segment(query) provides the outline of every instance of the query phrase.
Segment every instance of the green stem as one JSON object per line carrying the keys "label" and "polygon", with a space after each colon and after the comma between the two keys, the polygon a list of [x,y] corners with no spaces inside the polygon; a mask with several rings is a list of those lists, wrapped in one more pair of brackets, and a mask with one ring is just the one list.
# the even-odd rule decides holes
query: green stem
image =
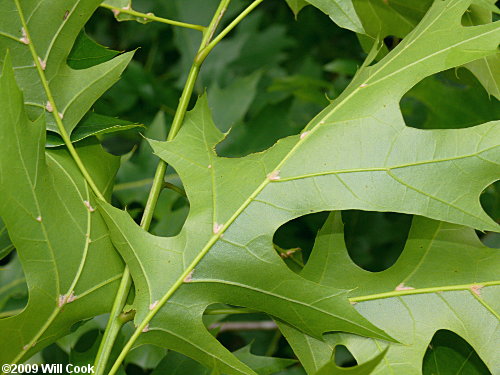
{"label": "green stem", "polygon": [[19,14],[20,19],[25,35],[27,44],[31,54],[41,82],[51,107],[53,116],[60,134],[71,155],[85,179],[95,194],[100,200],[105,201],[106,200],[93,180],[79,156],[71,141],[70,137],[65,128],[58,110],[56,103],[52,94],[42,66],[40,58],[36,51],[35,47],[33,44],[32,40],[19,0],[15,0],[15,4]]}
{"label": "green stem", "polygon": [[[192,64],[181,96],[179,102],[169,133],[167,137],[167,141],[173,140],[182,126],[187,110],[198,76],[202,62],[194,60]],[[146,229],[149,228],[159,196],[164,186],[164,178],[168,164],[161,159],[158,164],[152,186],[141,222],[141,226]],[[218,7],[214,16],[208,27],[205,29],[199,49],[200,51],[207,46],[211,39],[231,0],[222,0]]]}
{"label": "green stem", "polygon": [[[226,223],[218,234],[213,235],[207,244],[189,265],[152,310],[150,310],[144,319],[137,327],[133,334],[125,345],[108,375],[115,375],[126,356],[131,349],[135,342],[152,319],[183,283],[188,280],[190,275],[196,266],[208,252],[215,242],[217,242],[230,223]],[[256,0],[248,7],[216,37],[211,41],[219,23],[229,4],[230,0],[222,0],[211,23],[205,32],[202,41],[199,51],[193,63],[188,80],[187,86],[192,83],[194,88],[194,81],[190,81],[192,75],[198,74],[200,66],[217,43],[226,35],[258,5],[264,0]],[[161,185],[166,168],[166,163],[160,161],[155,179],[157,185]],[[185,110],[179,114],[180,122],[172,124],[171,133],[166,141],[173,139],[184,118]],[[155,183],[153,183],[152,195],[149,195],[157,200],[153,194],[156,194]],[[181,105],[184,98],[185,91],[181,99]],[[154,204],[148,206],[154,208]],[[186,109],[188,103],[186,102]]]}
{"label": "green stem", "polygon": [[206,29],[204,26],[186,23],[177,21],[155,16],[154,14],[150,13],[144,13],[133,10],[132,9],[122,8],[102,3],[100,6],[110,10],[117,14],[122,13],[137,17],[175,26],[202,31],[202,33]]}
{"label": "green stem", "polygon": [[117,336],[125,322],[121,317],[122,311],[126,301],[131,282],[130,272],[127,266],[125,268],[112,308],[108,322],[95,359],[94,365],[96,374],[104,374],[105,369],[115,341]]}
{"label": "green stem", "polygon": [[389,292],[374,294],[365,296],[353,297],[348,299],[352,303],[363,302],[373,300],[389,298],[412,295],[443,292],[450,291],[470,290],[474,287],[485,287],[489,286],[500,285],[500,280],[498,281],[494,281],[471,284],[435,287],[414,289],[397,290]]}
{"label": "green stem", "polygon": [[265,0],[254,0],[252,4],[251,4],[230,23],[225,29],[221,31],[219,35],[215,38],[204,48],[199,52],[197,56],[195,61],[202,62],[219,42],[230,32],[249,14],[261,3]]}
{"label": "green stem", "polygon": [[[167,138],[167,141],[172,140],[178,132],[184,119],[187,109],[199,72],[200,66],[196,64],[193,64],[190,70],[185,87],[181,96],[178,107]],[[152,220],[155,208],[160,194],[164,186],[164,178],[167,168],[167,163],[161,159],[158,163],[149,196],[146,204],[144,213],[141,222],[141,227],[148,229]]]}
{"label": "green stem", "polygon": [[[200,69],[202,62],[195,59],[190,69],[168,136],[166,141],[170,141],[176,136],[180,129],[184,120]],[[148,199],[141,222],[141,227],[148,230],[151,223],[156,205],[160,194],[165,185],[164,179],[167,168],[167,163],[160,159],[157,167]],[[219,5],[208,27],[204,28],[202,40],[200,44],[199,51],[206,47],[211,40],[231,0],[221,0]],[[121,326],[119,320],[118,309],[111,316],[107,329],[110,333],[106,342],[102,341],[103,351],[102,356],[109,358],[109,353]],[[145,326],[137,330],[125,346],[111,369],[108,375],[112,375],[116,373],[127,354]],[[115,299],[115,304],[118,304],[128,292],[128,288],[119,292],[123,295],[118,294]],[[128,268],[127,266],[125,271],[128,277],[130,277]],[[101,366],[101,371],[104,371],[104,366]],[[103,372],[96,371],[98,375]],[[155,309],[153,310],[155,313],[159,310]]]}
{"label": "green stem", "polygon": [[[97,375],[103,375],[107,360],[122,325],[119,318],[125,299],[128,294],[130,286],[128,281],[127,288],[119,290],[116,295],[115,300],[108,324],[95,361]],[[147,231],[150,226],[159,196],[164,186],[164,178],[167,168],[167,164],[162,160],[160,160],[157,167],[150,192],[141,221],[141,227]],[[199,65],[193,64],[188,76],[187,81],[180,99],[179,105],[170,130],[167,140],[171,140],[179,130],[185,115],[189,101],[193,91],[199,70]],[[130,278],[129,268],[125,266],[124,277]]]}

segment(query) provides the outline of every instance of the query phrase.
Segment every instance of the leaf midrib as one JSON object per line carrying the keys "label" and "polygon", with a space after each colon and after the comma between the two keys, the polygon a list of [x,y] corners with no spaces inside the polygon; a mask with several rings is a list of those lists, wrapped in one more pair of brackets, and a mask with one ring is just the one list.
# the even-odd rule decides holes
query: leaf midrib
{"label": "leaf midrib", "polygon": [[[182,274],[163,296],[157,305],[148,314],[142,321],[137,330],[142,330],[146,325],[182,284],[184,279],[189,275],[225,232],[241,214],[246,209],[271,181],[267,177],[242,204],[234,213],[222,226],[218,233],[214,234],[210,237],[205,245]],[[324,119],[331,116],[341,108],[344,104],[349,102],[353,96],[363,88],[358,86],[329,112],[324,114],[312,128],[307,136],[300,138],[273,170],[278,171],[283,166],[302,144],[305,141],[312,136],[314,132],[324,124],[320,119]],[[441,16],[447,8],[444,8],[433,21],[417,34],[412,36],[412,39],[405,48],[398,52],[380,67],[377,67],[377,73],[389,64],[405,50],[419,39],[419,36],[426,32],[431,26],[439,20]],[[480,35],[474,38],[483,36],[489,33],[489,32]],[[456,43],[453,48],[459,45],[463,43]],[[427,57],[433,56],[435,53]],[[424,58],[419,61],[426,60]]]}
{"label": "leaf midrib", "polygon": [[377,293],[354,297],[349,298],[350,301],[355,303],[390,298],[412,295],[437,293],[444,292],[463,291],[467,290],[471,291],[471,288],[474,287],[481,286],[482,288],[487,287],[500,285],[500,280],[495,280],[493,281],[489,281],[472,283],[466,284],[454,285],[450,285],[435,287],[422,288],[418,288],[406,290],[396,290],[388,292]]}
{"label": "leaf midrib", "polygon": [[[329,311],[320,308],[308,303],[298,300],[286,297],[282,295],[269,291],[259,288],[254,287],[244,284],[226,280],[212,278],[210,279],[204,279],[196,278],[191,281],[191,283],[216,283],[239,287],[257,292],[262,294],[267,295],[283,300],[287,301],[293,304],[301,305],[312,309],[317,311],[323,314],[330,316],[342,321],[348,322],[353,325],[374,333],[375,335],[379,335],[379,332],[373,330],[358,323],[348,319],[335,314]],[[337,296],[341,293],[339,293],[323,298],[314,302],[316,303],[321,301],[325,299],[332,298]]]}

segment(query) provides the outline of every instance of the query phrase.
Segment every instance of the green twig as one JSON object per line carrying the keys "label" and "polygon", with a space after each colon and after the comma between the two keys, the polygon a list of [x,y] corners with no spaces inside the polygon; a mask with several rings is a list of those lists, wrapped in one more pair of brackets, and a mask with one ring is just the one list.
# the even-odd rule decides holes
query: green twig
{"label": "green twig", "polygon": [[221,31],[219,35],[215,38],[204,48],[200,51],[196,57],[196,61],[200,63],[205,60],[205,59],[215,46],[230,32],[264,0],[256,0],[251,4],[236,17],[225,29]]}
{"label": "green twig", "polygon": [[[202,62],[195,59],[190,69],[186,83],[179,101],[179,103],[166,141],[171,141],[177,134],[184,120],[190,100],[192,95]],[[154,212],[160,194],[165,185],[164,179],[167,167],[167,163],[160,159],[157,167],[148,199],[141,222],[141,227],[148,231]],[[215,32],[231,0],[222,0],[219,5],[213,18],[208,27],[203,29],[203,35],[199,50],[200,51],[207,46]],[[110,371],[108,375],[112,375],[116,373],[127,354],[145,326],[141,323],[123,349]],[[108,358],[117,333],[121,326],[119,319],[118,311],[114,311],[107,328],[114,336],[109,335],[109,338],[105,344]],[[125,294],[125,290],[120,291],[121,296],[117,294],[115,301],[115,305],[124,299],[123,295],[128,293],[128,287]],[[130,277],[128,267],[125,274]],[[178,288],[179,284],[172,290],[171,294]],[[100,371],[104,371],[104,366],[100,366]],[[154,315],[159,309],[153,309]],[[148,315],[148,322],[153,317]],[[182,277],[178,283],[182,283]],[[98,371],[97,374],[103,373]]]}
{"label": "green twig", "polygon": [[117,336],[125,322],[121,317],[122,311],[127,299],[131,283],[130,273],[128,267],[125,268],[112,308],[108,322],[95,359],[94,365],[96,374],[104,374],[105,369],[115,341]]}
{"label": "green twig", "polygon": [[118,7],[110,5],[104,3],[99,6],[111,10],[116,15],[122,13],[126,14],[147,20],[149,20],[180,27],[197,30],[202,32],[206,29],[204,26],[186,23],[168,19],[156,16],[151,13],[144,13],[136,11],[132,9]]}

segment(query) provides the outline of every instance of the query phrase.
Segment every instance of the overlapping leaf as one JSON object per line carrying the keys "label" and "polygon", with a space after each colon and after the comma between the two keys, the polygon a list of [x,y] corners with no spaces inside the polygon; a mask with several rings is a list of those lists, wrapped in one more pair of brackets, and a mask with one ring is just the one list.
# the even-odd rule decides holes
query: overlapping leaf
{"label": "overlapping leaf", "polygon": [[[366,35],[359,35],[361,43],[369,50],[374,40],[382,40],[387,37],[392,37],[394,42],[410,33],[423,17],[432,4],[433,0],[414,1],[410,2],[402,0],[356,0],[354,3],[356,11],[362,22]],[[464,64],[478,79],[490,95],[500,99],[500,54],[498,53]],[[496,0],[474,0],[469,8],[462,18],[462,24],[469,26],[478,25],[491,22],[493,13],[499,13],[498,8],[494,5]]]}
{"label": "overlapping leaf", "polygon": [[[110,6],[114,14],[117,21],[136,21],[140,23],[147,23],[152,21],[147,18],[140,17],[128,14],[123,12],[123,10],[132,10],[132,0],[108,0],[103,2],[105,5]],[[153,12],[148,14],[153,15]]]}
{"label": "overlapping leaf", "polygon": [[184,283],[150,323],[142,341],[170,347],[228,374],[252,373],[237,362],[204,330],[200,317],[208,304],[218,302],[251,307],[269,313],[318,338],[326,331],[340,330],[374,337],[384,334],[354,315],[342,289],[319,288],[290,272],[272,248],[272,235],[280,225],[298,216],[324,210],[356,209],[413,213],[483,229],[498,230],[498,225],[487,216],[479,205],[479,193],[498,177],[500,125],[494,122],[467,129],[425,131],[406,127],[398,107],[399,100],[406,91],[426,76],[495,53],[500,34],[497,23],[468,28],[462,27],[460,21],[470,2],[462,0],[437,1],[422,22],[400,45],[377,64],[362,69],[345,92],[309,124],[301,135],[284,139],[265,152],[236,159],[219,158],[213,149],[224,138],[211,121],[205,98],[201,99],[195,109],[189,114],[179,135],[171,142],[150,141],[157,155],[173,165],[182,179],[190,201],[191,211],[183,229],[178,236],[170,238],[155,237],[140,229],[127,214],[108,205],[102,206],[113,241],[130,268],[136,289],[136,323],[140,322],[176,282],[193,260],[203,258]]}
{"label": "overlapping leaf", "polygon": [[0,219],[0,259],[2,259],[10,253],[13,249],[14,248],[9,238],[8,234],[7,229],[1,218]]}
{"label": "overlapping leaf", "polygon": [[[303,328],[318,338],[324,331],[341,330],[379,337],[389,338],[355,314],[345,298],[345,290],[322,288],[299,277],[289,270],[272,248],[272,234],[276,223],[261,219],[260,226],[241,224],[246,227],[246,240],[236,224],[234,233],[227,232],[220,239],[221,225],[216,221],[230,214],[232,207],[225,206],[228,200],[220,201],[212,196],[212,182],[225,167],[219,163],[224,160],[216,157],[213,148],[222,135],[211,122],[205,96],[197,108],[190,114],[181,134],[172,145],[179,149],[187,139],[198,139],[196,147],[191,148],[193,158],[185,165],[196,169],[191,172],[183,168],[191,177],[184,180],[190,189],[192,183],[197,184],[196,190],[191,190],[191,211],[182,232],[177,237],[167,238],[155,237],[136,226],[127,213],[115,209],[108,205],[102,206],[115,244],[131,269],[136,289],[135,307],[137,311],[136,322],[140,321],[183,273],[185,268],[207,243],[212,249],[203,263],[190,278],[190,283],[182,288],[149,326],[149,333],[145,335],[144,342],[173,348],[223,373],[232,374],[253,374],[251,370],[236,359],[209,334],[202,322],[202,314],[208,305],[219,302],[258,308]],[[241,176],[246,179],[237,183],[252,183],[266,177],[266,163],[273,162],[257,155],[253,160],[245,161],[234,173],[246,167],[255,172],[253,176]],[[213,202],[215,206],[203,204],[201,202]],[[200,165],[208,174],[200,172]],[[324,313],[329,306],[331,313]],[[265,205],[259,204],[265,211]],[[256,270],[262,274],[256,276]],[[163,144],[159,142],[152,147]]]}
{"label": "overlapping leaf", "polygon": [[[104,63],[85,69],[76,70],[69,67],[66,61],[77,37],[85,23],[100,3],[100,0],[55,0],[47,2],[35,0],[8,0],[0,2],[0,60],[4,57],[7,50],[11,52],[12,59],[18,84],[22,88],[29,118],[34,120],[46,110],[47,97],[35,67],[28,43],[32,44],[44,69],[52,93],[63,118],[65,128],[70,133],[95,101],[116,81],[132,57],[132,53],[126,53]],[[45,115],[47,129],[57,133],[57,128],[52,114],[46,111]],[[28,31],[23,27],[22,18],[26,21]],[[28,34],[33,39],[28,41]]]}
{"label": "overlapping leaf", "polygon": [[[20,297],[24,297],[27,293],[26,282],[21,265],[17,256],[16,256],[6,265],[1,267],[0,272],[0,310],[2,313],[2,317],[9,316],[15,314],[21,306],[18,306],[18,302],[22,304],[24,301]],[[22,301],[16,301],[16,306],[8,306],[11,298]]]}
{"label": "overlapping leaf", "polygon": [[[350,297],[360,302],[355,305],[358,311],[399,340],[402,344],[389,344],[385,357],[373,373],[421,374],[423,357],[434,335],[438,330],[445,329],[455,332],[470,343],[493,373],[500,371],[500,363],[497,350],[500,339],[499,319],[500,313],[500,283],[498,272],[500,265],[500,251],[483,246],[472,229],[415,216],[409,237],[402,254],[394,266],[384,271],[375,273],[363,270],[354,264],[347,252],[340,215],[332,215],[318,236],[312,255],[301,275],[323,285],[351,289]],[[337,334],[328,335],[325,342],[314,339],[292,328],[282,325],[283,331],[308,373],[313,374],[330,359],[334,345],[345,344],[360,364],[387,348],[387,343],[351,335]]]}
{"label": "overlapping leaf", "polygon": [[316,372],[315,375],[366,375],[371,373],[383,359],[385,355],[385,351],[383,351],[372,359],[360,365],[355,366],[346,368],[341,368],[336,365],[334,360],[329,361]]}
{"label": "overlapping leaf", "polygon": [[[0,79],[0,163],[0,214],[7,227],[12,243],[16,247],[25,275],[29,291],[29,302],[22,312],[17,315],[0,320],[0,363],[10,363],[22,360],[69,332],[74,323],[109,311],[124,265],[110,242],[106,226],[99,213],[94,211],[95,199],[69,154],[64,150],[45,151],[45,123],[43,114],[34,122],[30,121],[25,113],[22,94],[16,83],[12,66],[8,57],[4,60],[3,73]],[[87,144],[79,147],[78,151],[100,188],[108,194],[117,168],[118,159],[105,153],[99,145]]]}
{"label": "overlapping leaf", "polygon": [[316,7],[329,16],[338,26],[360,33],[364,32],[363,27],[354,7],[352,0],[286,0],[286,1],[296,16],[304,6],[310,4]]}

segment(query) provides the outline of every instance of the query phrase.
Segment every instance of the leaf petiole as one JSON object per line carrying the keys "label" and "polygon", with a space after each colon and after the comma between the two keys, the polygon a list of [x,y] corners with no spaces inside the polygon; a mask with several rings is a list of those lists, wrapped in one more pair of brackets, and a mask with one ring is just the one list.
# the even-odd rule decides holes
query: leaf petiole
{"label": "leaf petiole", "polygon": [[[129,269],[126,266],[120,288],[115,298],[112,312],[96,360],[96,374],[103,374],[105,369],[106,364],[116,337],[123,323],[120,320],[120,316],[131,282]],[[178,106],[166,141],[172,140],[176,135],[181,127],[192,95],[202,62],[199,62],[195,59],[190,69],[186,83],[180,98]],[[151,223],[156,205],[160,194],[165,185],[165,177],[167,165],[163,160],[160,160],[157,167],[148,199],[141,222],[141,227],[147,231]],[[208,27],[203,29],[203,35],[199,50],[200,51],[209,44],[231,0],[222,0],[219,5]],[[143,327],[136,331],[124,348],[110,371],[109,375],[115,374],[120,365],[133,344],[142,331]],[[157,312],[153,310],[153,315]]]}
{"label": "leaf petiole", "polygon": [[132,9],[122,8],[110,5],[104,3],[100,5],[100,7],[111,10],[116,14],[122,13],[130,15],[136,17],[157,22],[171,25],[200,31],[204,32],[206,28],[204,26],[186,23],[156,16],[151,13],[144,13],[136,11]]}
{"label": "leaf petiole", "polygon": [[241,12],[238,16],[209,43],[203,49],[199,51],[198,55],[196,57],[195,62],[199,63],[203,62],[208,55],[217,44],[228,34],[249,14],[259,5],[265,0],[254,0],[252,4],[251,4]]}

